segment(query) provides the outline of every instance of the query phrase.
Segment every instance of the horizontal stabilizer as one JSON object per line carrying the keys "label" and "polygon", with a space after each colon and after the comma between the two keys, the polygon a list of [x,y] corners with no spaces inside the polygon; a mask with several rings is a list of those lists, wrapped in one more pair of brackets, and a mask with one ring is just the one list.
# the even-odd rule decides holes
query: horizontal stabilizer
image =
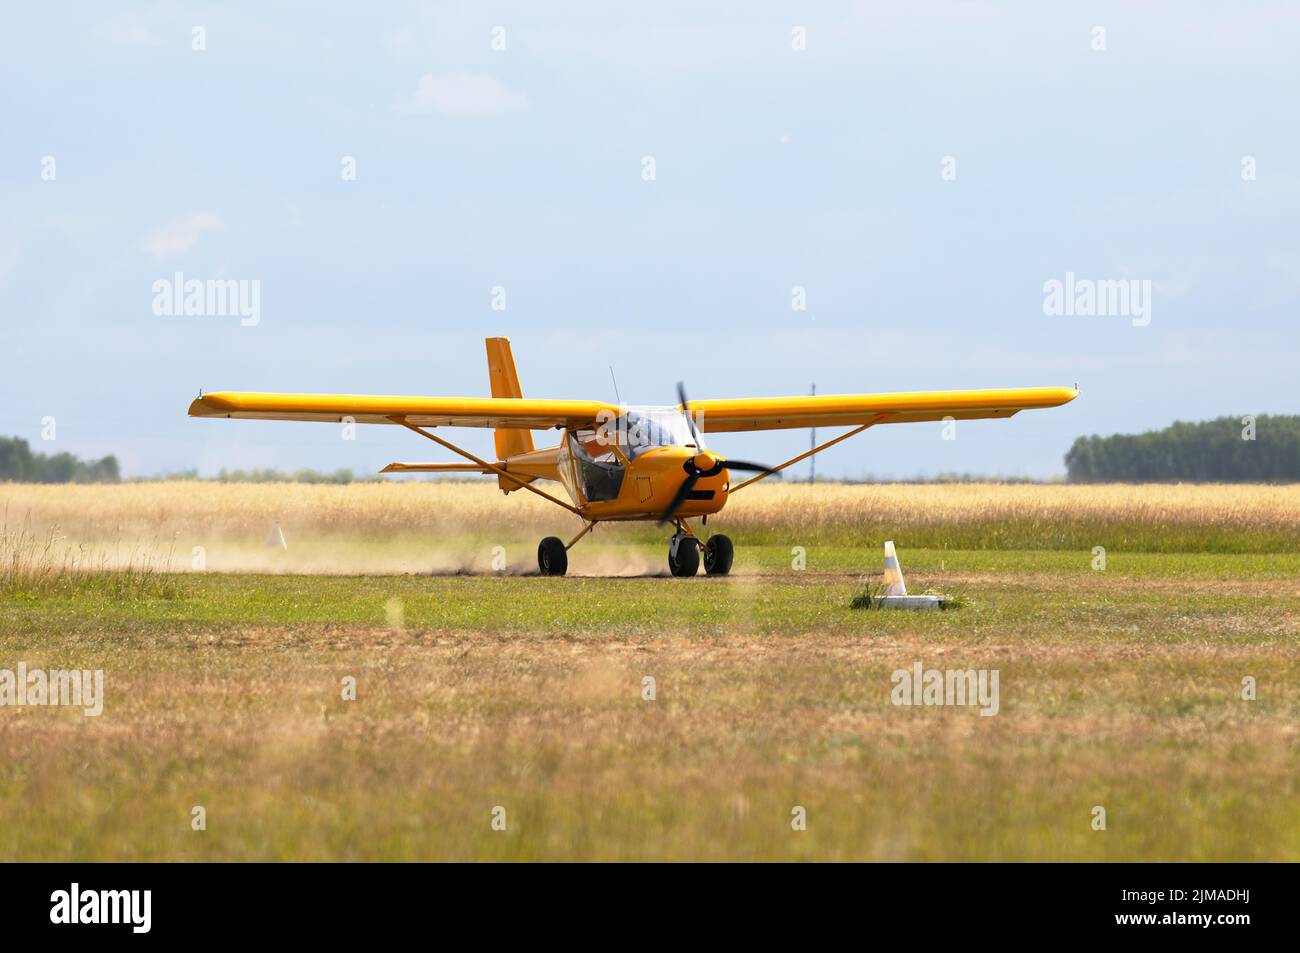
{"label": "horizontal stabilizer", "polygon": [[457,472],[491,474],[493,470],[471,463],[421,463],[393,462],[382,468],[381,473],[400,472]]}

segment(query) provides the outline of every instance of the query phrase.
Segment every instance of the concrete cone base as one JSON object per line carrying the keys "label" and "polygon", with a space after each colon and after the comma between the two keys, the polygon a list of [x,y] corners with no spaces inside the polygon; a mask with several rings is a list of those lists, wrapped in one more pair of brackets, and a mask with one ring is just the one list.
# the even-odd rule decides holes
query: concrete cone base
{"label": "concrete cone base", "polygon": [[936,595],[916,595],[894,596],[885,595],[872,598],[872,608],[887,609],[897,609],[915,611],[934,610],[941,609],[943,604],[943,597]]}

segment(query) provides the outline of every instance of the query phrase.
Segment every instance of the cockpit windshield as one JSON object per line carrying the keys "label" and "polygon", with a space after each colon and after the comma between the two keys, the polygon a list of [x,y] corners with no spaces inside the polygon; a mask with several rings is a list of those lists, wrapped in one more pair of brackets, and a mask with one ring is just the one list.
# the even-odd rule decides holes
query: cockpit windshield
{"label": "cockpit windshield", "polygon": [[627,409],[619,416],[602,424],[597,433],[605,442],[616,444],[629,459],[634,459],[647,450],[662,446],[686,446],[704,450],[703,441],[692,435],[687,419],[677,407],[633,407]]}

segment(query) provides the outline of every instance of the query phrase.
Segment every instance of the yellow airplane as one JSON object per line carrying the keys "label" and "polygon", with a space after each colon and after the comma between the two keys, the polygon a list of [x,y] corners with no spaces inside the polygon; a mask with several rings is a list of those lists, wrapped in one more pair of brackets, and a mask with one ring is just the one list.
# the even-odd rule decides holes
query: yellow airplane
{"label": "yellow airplane", "polygon": [[[462,457],[467,463],[392,463],[380,472],[465,472],[495,475],[503,493],[526,489],[579,516],[586,526],[567,544],[557,537],[544,538],[538,548],[538,567],[543,575],[565,575],[568,551],[600,521],[654,520],[675,526],[669,546],[669,565],[673,576],[695,576],[702,558],[707,575],[726,575],[731,569],[735,550],[730,538],[716,533],[701,541],[686,520],[699,516],[702,524],[738,491],[875,425],[951,419],[1008,418],[1021,410],[1061,406],[1079,395],[1076,388],[1052,387],[688,401],[680,384],[677,406],[621,406],[600,401],[524,399],[508,338],[486,339],[491,398],[459,398],[219,392],[200,396],[188,408],[191,417],[370,423],[404,426]],[[852,429],[772,468],[725,457],[707,448],[701,434],[839,426]],[[436,427],[494,428],[496,462],[486,461],[431,432]],[[531,431],[555,428],[564,434],[558,446],[535,449]],[[561,482],[572,503],[532,485],[537,479]],[[732,470],[752,472],[756,475],[733,486]]]}

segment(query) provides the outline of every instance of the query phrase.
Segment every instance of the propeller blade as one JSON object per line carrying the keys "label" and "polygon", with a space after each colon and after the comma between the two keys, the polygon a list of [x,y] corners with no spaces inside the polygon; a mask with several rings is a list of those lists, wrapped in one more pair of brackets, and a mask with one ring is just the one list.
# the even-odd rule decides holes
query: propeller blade
{"label": "propeller blade", "polygon": [[687,398],[684,387],[684,383],[679,381],[677,387],[680,405],[683,413],[686,417],[690,431],[695,442],[695,447],[700,448],[701,446],[693,417],[690,411]]}
{"label": "propeller blade", "polygon": [[745,461],[727,459],[722,461],[724,467],[733,470],[748,471],[771,474],[777,472],[772,468],[767,466]]}
{"label": "propeller blade", "polygon": [[698,472],[691,472],[682,484],[670,505],[658,521],[658,525],[662,525],[668,521],[672,520],[687,498],[700,478]]}

